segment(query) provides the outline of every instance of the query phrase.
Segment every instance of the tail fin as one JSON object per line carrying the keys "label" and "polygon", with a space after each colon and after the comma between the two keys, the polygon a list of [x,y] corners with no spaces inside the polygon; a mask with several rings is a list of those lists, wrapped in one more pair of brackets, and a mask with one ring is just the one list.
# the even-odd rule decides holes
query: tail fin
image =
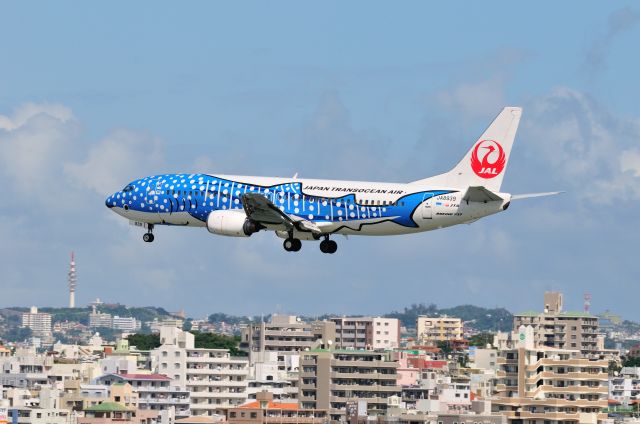
{"label": "tail fin", "polygon": [[507,165],[522,111],[520,107],[505,107],[459,163],[449,172],[429,178],[412,182],[416,184],[435,184],[454,187],[482,186],[492,191],[499,192]]}

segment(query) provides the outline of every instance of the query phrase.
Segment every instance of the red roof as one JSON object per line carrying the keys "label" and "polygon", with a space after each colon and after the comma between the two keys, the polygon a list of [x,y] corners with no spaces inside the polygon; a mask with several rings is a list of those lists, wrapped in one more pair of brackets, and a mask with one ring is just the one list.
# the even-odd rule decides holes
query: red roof
{"label": "red roof", "polygon": [[[269,401],[266,409],[294,410],[298,411],[298,403],[289,403],[277,402]],[[255,401],[239,406],[239,408],[246,409],[262,409],[259,401]]]}
{"label": "red roof", "polygon": [[123,379],[130,380],[145,380],[166,381],[171,381],[171,378],[165,375],[161,374],[115,374]]}
{"label": "red roof", "polygon": [[442,369],[447,365],[447,361],[439,360],[428,360],[418,357],[408,358],[408,364],[414,368],[421,369]]}

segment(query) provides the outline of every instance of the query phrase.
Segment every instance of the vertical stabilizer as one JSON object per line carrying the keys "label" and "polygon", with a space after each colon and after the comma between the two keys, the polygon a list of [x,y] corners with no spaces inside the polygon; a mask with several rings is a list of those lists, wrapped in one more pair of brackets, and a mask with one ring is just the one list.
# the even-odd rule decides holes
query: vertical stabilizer
{"label": "vertical stabilizer", "polygon": [[412,182],[416,184],[436,184],[451,187],[483,186],[492,191],[499,192],[501,186],[522,112],[520,107],[505,107],[478,139],[460,162],[449,172],[433,177]]}

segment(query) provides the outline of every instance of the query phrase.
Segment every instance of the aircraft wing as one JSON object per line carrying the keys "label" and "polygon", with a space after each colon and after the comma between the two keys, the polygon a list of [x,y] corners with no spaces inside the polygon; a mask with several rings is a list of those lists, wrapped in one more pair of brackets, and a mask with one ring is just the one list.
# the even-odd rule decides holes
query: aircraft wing
{"label": "aircraft wing", "polygon": [[463,200],[469,202],[477,202],[500,201],[504,199],[482,186],[470,186],[467,191],[463,197]]}
{"label": "aircraft wing", "polygon": [[307,231],[319,234],[323,231],[314,223],[295,216],[288,215],[279,208],[264,196],[256,193],[247,193],[242,196],[242,201],[245,212],[248,218],[262,224],[269,225],[281,225],[285,227],[289,230],[294,228],[303,231]]}

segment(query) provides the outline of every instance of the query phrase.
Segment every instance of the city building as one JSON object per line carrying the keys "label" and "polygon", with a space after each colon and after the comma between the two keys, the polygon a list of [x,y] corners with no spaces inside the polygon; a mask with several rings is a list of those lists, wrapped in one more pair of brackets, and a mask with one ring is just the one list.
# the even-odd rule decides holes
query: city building
{"label": "city building", "polygon": [[609,400],[611,404],[616,404],[625,407],[634,406],[640,404],[640,367],[624,367],[617,376],[610,377],[609,382]]}
{"label": "city building", "polygon": [[[115,386],[127,383],[137,395],[137,408],[143,411],[153,411],[156,417],[160,411],[169,410],[174,410],[177,417],[190,416],[190,395],[189,391],[173,382],[171,378],[162,374],[106,374],[96,379],[96,384],[103,384],[109,387],[112,392]],[[127,403],[120,399],[114,398],[114,402],[121,403]]]}
{"label": "city building", "polygon": [[536,347],[531,332],[522,331],[516,348],[500,351],[498,362],[497,380],[492,400],[493,410],[506,415],[509,423],[554,424],[578,423],[583,424],[597,424],[608,417],[601,410],[607,406],[608,384],[608,361],[583,358],[578,350],[570,350],[547,347]]}
{"label": "city building", "polygon": [[85,416],[77,418],[77,424],[107,424],[115,422],[129,422],[139,424],[152,424],[156,422],[156,415],[151,411],[143,411],[115,402],[105,402],[91,407],[84,411]]}
{"label": "city building", "polygon": [[228,409],[228,420],[229,424],[324,424],[328,422],[328,415],[326,410],[306,409],[301,409],[297,402],[284,402],[274,401],[271,393],[267,392],[261,392],[257,394],[256,401],[250,402],[235,408]]}
{"label": "city building", "polygon": [[279,352],[297,352],[315,347],[318,342],[327,343],[335,343],[335,323],[328,321],[317,321],[310,323],[305,322],[295,316],[273,314],[269,322],[253,323],[242,329],[240,347],[248,352],[274,351]]}
{"label": "city building", "polygon": [[563,312],[563,298],[561,293],[555,292],[544,292],[544,309],[543,313],[533,312],[525,312],[514,315],[513,327],[516,332],[522,325],[534,327],[534,345],[539,346],[554,347],[560,349],[578,350],[584,355],[594,355],[603,350],[605,346],[600,346],[598,336],[599,328],[598,317],[586,312]]}
{"label": "city building", "polygon": [[386,410],[389,396],[401,396],[401,389],[397,384],[397,372],[398,364],[391,352],[382,352],[351,350],[332,350],[320,349],[302,353],[299,385],[300,389],[299,400],[301,408],[328,410],[331,420],[344,420],[346,415],[347,403],[357,400],[366,403],[366,409],[369,416],[383,415]]}
{"label": "city building", "polygon": [[372,350],[385,349],[395,349],[400,347],[400,323],[398,319],[394,318],[366,317],[334,317],[329,320],[335,323],[335,349],[368,349]]}
{"label": "city building", "polygon": [[125,317],[113,316],[112,320],[112,324],[111,328],[119,330],[133,332],[141,329],[141,322],[136,319],[132,317]]}
{"label": "city building", "polygon": [[43,339],[50,339],[52,334],[52,319],[50,314],[38,312],[38,307],[32,306],[29,313],[22,314],[22,327],[31,329],[34,336]]}
{"label": "city building", "polygon": [[208,415],[226,415],[227,410],[245,403],[247,399],[247,379],[249,367],[247,358],[233,358],[227,349],[194,348],[194,335],[172,326],[167,326],[160,329],[160,337],[162,345],[152,351],[153,364],[156,370],[171,377],[174,383],[187,389],[190,394],[190,406],[191,414],[195,416]]}
{"label": "city building", "polygon": [[89,328],[98,328],[100,327],[105,328],[112,328],[113,323],[113,319],[111,314],[97,312],[95,306],[93,306],[93,311],[89,315]]}
{"label": "city building", "polygon": [[419,316],[416,321],[417,340],[419,344],[434,345],[440,342],[461,340],[463,337],[463,321],[459,318],[449,317],[445,316],[433,317]]}
{"label": "city building", "polygon": [[248,387],[247,390],[248,399],[255,399],[258,392],[267,391],[272,394],[274,399],[282,401],[286,400],[291,401],[297,400],[298,396],[298,379],[299,361],[300,355],[296,353],[287,353],[285,356],[282,352],[265,351],[263,352],[253,352],[252,359],[249,365]]}
{"label": "city building", "polygon": [[181,329],[183,328],[184,320],[179,318],[168,318],[160,320],[154,317],[154,320],[146,322],[150,329],[154,333],[160,333],[161,327],[173,327]]}
{"label": "city building", "polygon": [[9,422],[21,424],[68,424],[72,420],[71,411],[60,407],[60,391],[49,387],[42,387],[37,392],[35,397],[31,391],[16,389],[12,389],[12,393],[8,396],[9,405],[7,405]]}

